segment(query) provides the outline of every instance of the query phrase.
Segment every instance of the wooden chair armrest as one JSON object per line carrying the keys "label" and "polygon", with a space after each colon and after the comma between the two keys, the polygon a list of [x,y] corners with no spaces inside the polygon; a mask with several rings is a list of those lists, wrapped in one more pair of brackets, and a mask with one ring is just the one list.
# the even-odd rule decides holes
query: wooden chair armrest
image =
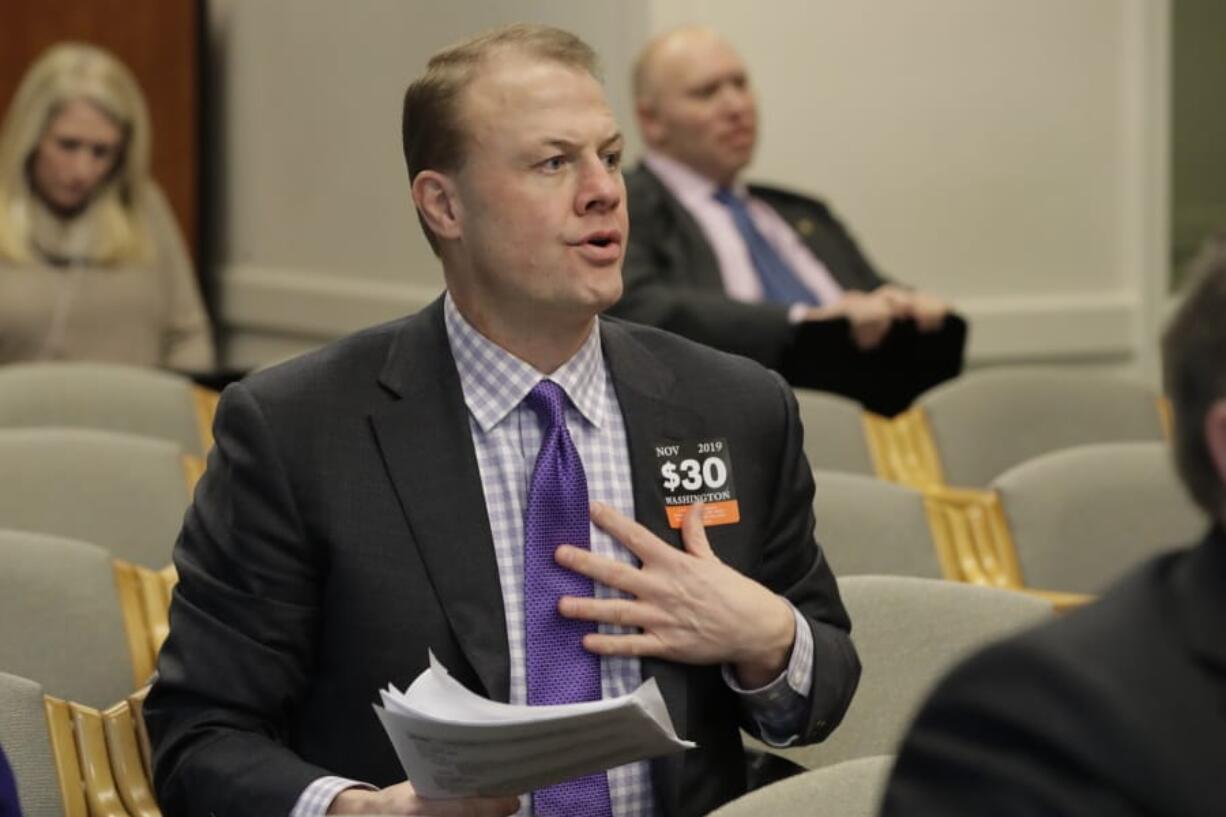
{"label": "wooden chair armrest", "polygon": [[132,817],[161,817],[141,755],[135,722],[129,702],[124,699],[102,713],[103,727],[110,760],[111,769],[122,801]]}
{"label": "wooden chair armrest", "polygon": [[1096,596],[1087,594],[1024,587],[1018,589],[1023,592],[1049,601],[1058,615],[1070,612],[1095,600]]}

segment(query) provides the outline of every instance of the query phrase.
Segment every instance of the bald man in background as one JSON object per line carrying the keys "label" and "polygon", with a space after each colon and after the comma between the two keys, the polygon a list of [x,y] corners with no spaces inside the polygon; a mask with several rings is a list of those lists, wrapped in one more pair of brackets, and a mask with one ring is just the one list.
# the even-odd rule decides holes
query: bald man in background
{"label": "bald man in background", "polygon": [[624,268],[625,294],[611,313],[666,329],[724,350],[748,356],[790,377],[783,364],[803,323],[846,317],[855,346],[863,351],[877,348],[899,321],[912,321],[922,333],[937,330],[944,324],[949,308],[941,299],[887,282],[824,203],[798,194],[743,182],[739,176],[752,159],[757,140],[756,101],[745,64],[729,42],[707,28],[684,27],[652,39],[635,64],[634,85],[637,118],[647,151],[640,166],[625,175],[632,228]]}

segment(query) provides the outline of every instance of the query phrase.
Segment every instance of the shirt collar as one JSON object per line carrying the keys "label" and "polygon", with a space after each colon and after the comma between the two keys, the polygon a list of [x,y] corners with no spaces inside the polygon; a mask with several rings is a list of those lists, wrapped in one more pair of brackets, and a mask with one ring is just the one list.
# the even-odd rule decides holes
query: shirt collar
{"label": "shirt collar", "polygon": [[[714,182],[680,161],[655,150],[648,150],[644,155],[642,161],[679,200],[710,200],[720,188]],[[739,181],[732,185],[731,191],[739,198],[747,199],[749,194],[747,186]]]}
{"label": "shirt collar", "polygon": [[463,317],[448,291],[444,298],[444,314],[447,336],[457,368],[466,405],[483,433],[487,433],[517,407],[536,384],[546,379],[558,384],[584,419],[596,428],[602,427],[604,419],[604,407],[601,399],[606,373],[603,361],[598,320],[587,339],[574,356],[551,374],[546,376],[484,336]]}

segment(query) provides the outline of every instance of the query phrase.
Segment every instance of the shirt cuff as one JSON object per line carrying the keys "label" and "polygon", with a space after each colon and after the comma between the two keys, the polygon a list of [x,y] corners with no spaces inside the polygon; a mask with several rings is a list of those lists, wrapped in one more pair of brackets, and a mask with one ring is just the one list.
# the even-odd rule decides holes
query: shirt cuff
{"label": "shirt cuff", "polygon": [[795,303],[790,306],[787,313],[788,323],[797,324],[804,322],[806,315],[812,306],[802,303]]}
{"label": "shirt cuff", "polygon": [[812,685],[814,647],[812,634],[808,622],[789,601],[795,620],[795,636],[788,665],[772,682],[756,689],[747,690],[739,685],[732,665],[725,664],[722,669],[725,682],[738,695],[758,726],[764,741],[775,746],[786,746],[795,741],[803,730],[808,711],[808,698]]}
{"label": "shirt cuff", "polygon": [[324,817],[336,796],[341,792],[350,788],[362,788],[370,790],[377,790],[374,786],[364,783],[331,775],[315,779],[301,794],[288,817]]}

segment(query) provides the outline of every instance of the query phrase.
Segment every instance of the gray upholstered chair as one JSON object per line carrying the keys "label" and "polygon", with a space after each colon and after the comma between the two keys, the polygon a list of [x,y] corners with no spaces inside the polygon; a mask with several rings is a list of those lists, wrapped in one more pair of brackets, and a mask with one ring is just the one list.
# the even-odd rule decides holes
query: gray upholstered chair
{"label": "gray upholstered chair", "polygon": [[1081,446],[1046,454],[1010,469],[991,483],[997,492],[1023,583],[1028,587],[1096,594],[1139,561],[1167,549],[1191,543],[1202,535],[1208,523],[1205,515],[1188,497],[1174,469],[1169,446],[1160,442],[1129,442]]}
{"label": "gray upholstered chair", "polygon": [[974,372],[937,387],[918,398],[912,412],[920,411],[926,420],[946,485],[982,488],[1008,468],[1047,452],[1082,444],[1129,440],[1161,441],[1165,437],[1158,393],[1143,386],[1114,378],[1035,368],[1003,368]]}
{"label": "gray upholstered chair", "polygon": [[0,669],[38,681],[49,694],[97,707],[106,706],[124,697],[146,679],[136,680],[110,554],[103,548],[80,541],[22,531],[0,530]]}
{"label": "gray upholstered chair", "polygon": [[778,754],[806,768],[820,768],[851,759],[894,753],[912,717],[936,681],[952,665],[977,647],[1024,627],[1044,621],[1053,615],[1051,603],[1019,592],[941,580],[891,576],[852,576],[839,579],[839,588],[853,623],[852,636],[864,667],[859,687],[841,725],[822,744],[776,749],[747,738],[749,746]]}
{"label": "gray upholstered chair", "polygon": [[804,430],[804,450],[812,468],[817,469],[873,475],[875,471],[864,422],[864,411],[859,403],[838,395],[813,390],[797,389],[793,391],[797,399],[799,414]]}
{"label": "gray upholstered chair", "polygon": [[772,784],[743,796],[711,813],[711,817],[778,817],[782,815],[804,815],[808,817],[876,817],[894,756],[876,756],[849,760],[823,768],[808,771]]}
{"label": "gray upholstered chair", "polygon": [[31,816],[64,817],[64,807],[44,709],[44,693],[40,685],[23,677],[0,672],[0,741],[14,774],[23,813]]}
{"label": "gray upholstered chair", "polygon": [[36,531],[94,542],[109,549],[117,557],[156,569],[170,562],[173,545],[190,499],[186,462],[175,445],[165,441],[112,432],[60,428],[0,430],[0,527]]}
{"label": "gray upholstered chair", "polygon": [[824,471],[814,471],[816,490],[814,505],[817,538],[837,575],[884,574],[940,578],[944,575],[929,523],[922,493],[911,488],[862,475]]}
{"label": "gray upholstered chair", "polygon": [[140,367],[92,362],[46,362],[8,365],[0,369],[0,428],[61,426],[99,429],[139,434],[173,442],[186,453],[202,458],[211,440],[211,417],[216,398],[215,393],[197,386],[185,376]]}

